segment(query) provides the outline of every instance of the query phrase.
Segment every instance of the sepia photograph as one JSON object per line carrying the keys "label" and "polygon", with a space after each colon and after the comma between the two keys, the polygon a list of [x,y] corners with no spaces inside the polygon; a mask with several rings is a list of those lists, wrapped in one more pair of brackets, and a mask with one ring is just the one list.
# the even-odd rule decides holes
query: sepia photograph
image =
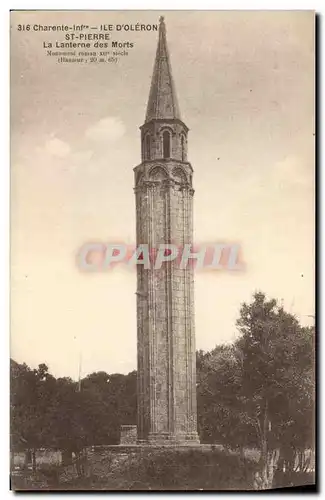
{"label": "sepia photograph", "polygon": [[315,12],[311,10],[211,10],[13,10],[10,14],[10,486],[14,491],[225,491],[287,490],[316,491],[315,160]]}

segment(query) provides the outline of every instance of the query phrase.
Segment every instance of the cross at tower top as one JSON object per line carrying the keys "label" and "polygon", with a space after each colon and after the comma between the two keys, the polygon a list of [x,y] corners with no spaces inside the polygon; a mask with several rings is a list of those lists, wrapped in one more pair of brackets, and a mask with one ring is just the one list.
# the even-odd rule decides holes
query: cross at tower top
{"label": "cross at tower top", "polygon": [[145,122],[157,119],[181,119],[176,93],[172,75],[166,36],[166,28],[163,15],[159,19],[159,36],[153,72]]}

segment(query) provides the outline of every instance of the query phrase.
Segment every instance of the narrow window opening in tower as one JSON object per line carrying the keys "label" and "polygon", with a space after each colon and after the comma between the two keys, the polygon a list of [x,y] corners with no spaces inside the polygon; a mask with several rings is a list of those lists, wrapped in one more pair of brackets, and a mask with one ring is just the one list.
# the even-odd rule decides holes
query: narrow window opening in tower
{"label": "narrow window opening in tower", "polygon": [[186,160],[185,149],[185,139],[183,134],[181,137],[181,147],[182,161],[185,161]]}
{"label": "narrow window opening in tower", "polygon": [[170,133],[167,131],[166,130],[163,134],[163,157],[166,158],[170,158]]}
{"label": "narrow window opening in tower", "polygon": [[151,135],[147,134],[145,140],[145,159],[149,160],[151,155],[150,154],[150,136]]}

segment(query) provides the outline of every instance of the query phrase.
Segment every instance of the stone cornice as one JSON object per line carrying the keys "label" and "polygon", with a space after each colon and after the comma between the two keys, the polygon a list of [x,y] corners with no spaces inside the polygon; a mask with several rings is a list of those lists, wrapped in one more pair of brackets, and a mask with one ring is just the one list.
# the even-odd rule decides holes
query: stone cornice
{"label": "stone cornice", "polygon": [[140,167],[151,164],[153,167],[156,166],[165,165],[169,163],[173,163],[173,167],[178,165],[183,166],[188,166],[191,170],[191,172],[194,172],[193,168],[190,162],[186,161],[182,161],[177,159],[169,158],[171,159],[158,158],[156,159],[144,160],[133,168],[133,172],[141,168]]}
{"label": "stone cornice", "polygon": [[188,182],[184,182],[184,183],[177,181],[173,179],[165,179],[167,180],[149,181],[145,180],[140,182],[137,186],[134,187],[134,193],[144,191],[158,187],[166,191],[172,188],[176,188],[180,191],[187,191],[192,197],[195,191]]}
{"label": "stone cornice", "polygon": [[176,123],[182,125],[186,131],[187,132],[190,130],[182,120],[174,118],[172,119],[171,117],[170,119],[166,118],[162,119],[153,119],[147,122],[146,122],[138,128],[141,130],[149,125],[153,123],[162,123],[171,124]]}

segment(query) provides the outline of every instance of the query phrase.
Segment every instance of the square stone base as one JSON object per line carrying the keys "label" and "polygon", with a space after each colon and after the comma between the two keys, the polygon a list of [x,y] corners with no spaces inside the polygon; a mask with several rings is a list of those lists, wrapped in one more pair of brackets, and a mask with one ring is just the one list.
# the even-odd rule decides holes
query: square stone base
{"label": "square stone base", "polygon": [[122,425],[120,428],[120,444],[123,445],[136,445],[137,443],[137,426],[135,425]]}
{"label": "square stone base", "polygon": [[137,444],[141,446],[176,446],[195,446],[200,445],[199,437],[197,433],[183,434],[158,433],[149,433],[147,440],[138,440]]}

